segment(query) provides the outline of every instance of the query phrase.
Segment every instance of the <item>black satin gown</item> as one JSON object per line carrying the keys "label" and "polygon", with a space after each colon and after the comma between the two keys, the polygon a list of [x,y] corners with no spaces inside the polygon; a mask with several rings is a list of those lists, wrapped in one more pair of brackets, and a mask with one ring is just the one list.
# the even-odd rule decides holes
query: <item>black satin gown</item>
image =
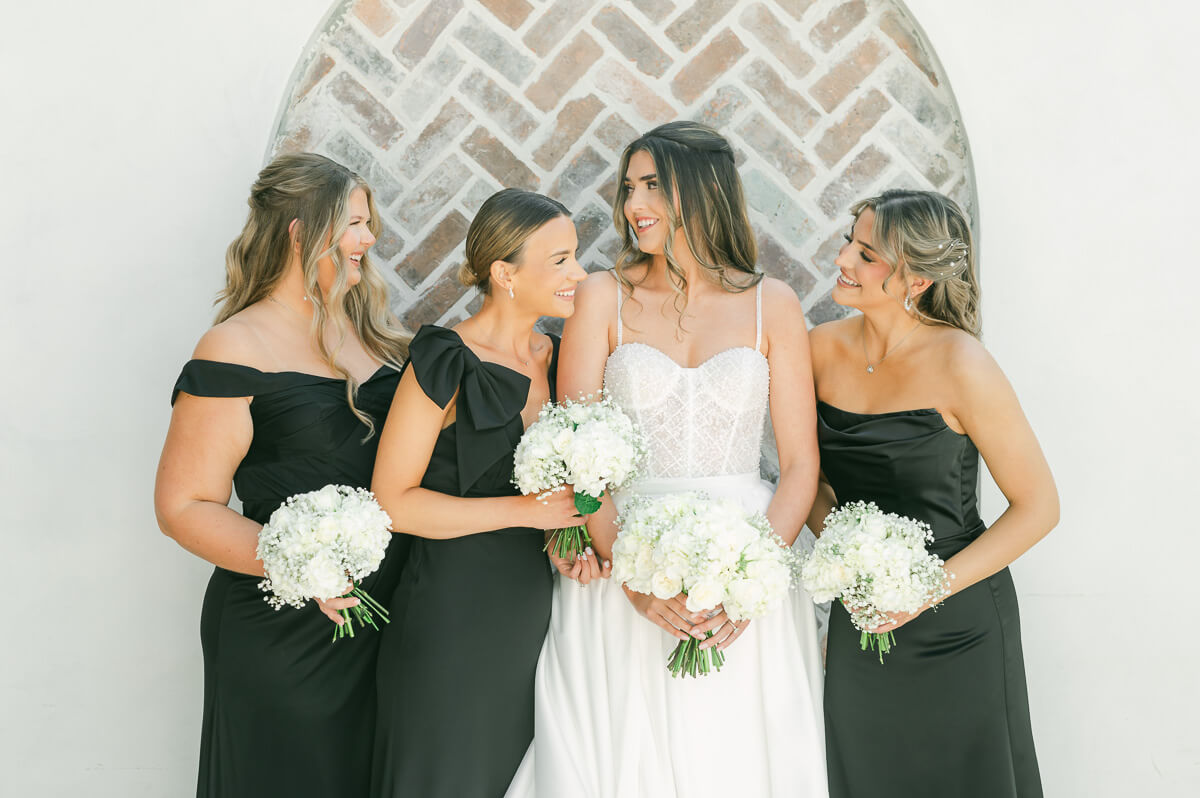
{"label": "black satin gown", "polygon": [[[877,652],[860,650],[860,634],[839,602],[834,602],[829,628],[825,688],[826,743],[831,798],[894,798],[898,796],[932,798],[1040,798],[1042,791],[1030,720],[1016,593],[1007,567],[895,630],[895,645],[880,665]],[[874,501],[881,509],[930,523],[935,539],[929,549],[946,561],[986,530],[977,510],[978,452],[969,438],[950,429],[937,411],[931,409],[882,414],[852,413],[818,402],[819,438],[822,469],[840,502]]]}
{"label": "black satin gown", "polygon": [[[394,622],[385,630],[378,663],[378,708],[372,796],[393,798],[502,798],[534,734],[534,674],[551,613],[552,573],[543,548],[543,531],[529,528],[506,528],[444,540],[415,537],[397,590],[388,603]],[[443,408],[457,392],[456,421],[440,432],[421,485],[427,489],[459,497],[515,496],[513,453],[524,431],[521,415],[531,383],[527,377],[502,365],[480,360],[452,330],[426,324],[411,342],[409,363],[423,392]],[[548,378],[553,397],[559,340],[552,336],[554,347]]]}
{"label": "black satin gown", "polygon": [[[284,795],[305,798],[366,795],[369,785],[375,709],[375,661],[382,636],[373,630],[330,644],[334,624],[311,602],[303,608],[271,609],[255,577],[216,567],[203,600],[200,628],[204,662],[204,707],[197,795],[201,798],[255,798]],[[232,479],[246,517],[263,524],[287,497],[336,483],[369,488],[379,435],[362,442],[368,428],[348,409],[344,381],[296,372],[265,373],[242,365],[193,359],[184,366],[172,396],[172,404],[180,391],[206,397],[253,397],[250,407],[254,430],[249,449]],[[381,430],[398,382],[398,373],[386,365],[359,387],[356,403]],[[396,585],[408,538],[395,534],[381,568],[365,579],[362,586],[375,596],[386,596]]]}

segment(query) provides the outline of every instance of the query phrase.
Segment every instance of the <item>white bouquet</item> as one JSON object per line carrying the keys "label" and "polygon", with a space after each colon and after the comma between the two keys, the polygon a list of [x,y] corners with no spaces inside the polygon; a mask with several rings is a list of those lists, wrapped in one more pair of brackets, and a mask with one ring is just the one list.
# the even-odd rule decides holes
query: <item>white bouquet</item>
{"label": "white bouquet", "polygon": [[[653,497],[637,497],[630,501],[618,520],[620,531],[613,547],[613,578],[638,592],[652,594],[663,600],[685,593],[687,609],[692,612],[714,610],[721,604],[731,621],[763,616],[785,597],[791,585],[795,561],[793,553],[774,532],[762,513],[748,513],[733,499],[714,499],[701,492],[686,492]],[[706,674],[724,664],[724,655],[714,648],[700,650],[701,641],[691,637],[679,643],[667,662],[672,676]]]}
{"label": "white bouquet", "polygon": [[[599,402],[566,400],[559,404],[548,403],[543,406],[536,421],[526,430],[515,451],[513,482],[524,495],[542,494],[566,484],[574,487],[576,508],[582,516],[594,513],[601,507],[600,498],[604,492],[621,486],[635,475],[646,454],[645,440],[630,418],[605,395]],[[553,545],[556,556],[572,559],[592,542],[583,524],[555,531],[547,546]]]}
{"label": "white bouquet", "polygon": [[800,569],[802,582],[816,604],[839,598],[850,612],[852,623],[861,631],[860,644],[862,649],[878,649],[880,662],[896,641],[892,632],[880,634],[864,631],[887,621],[891,612],[916,612],[929,601],[947,595],[947,579],[954,579],[943,568],[943,561],[926,550],[926,543],[934,539],[928,524],[902,516],[883,512],[873,503],[858,501],[835,509],[825,519],[824,530]]}
{"label": "white bouquet", "polygon": [[[286,604],[300,609],[312,598],[326,599],[351,595],[360,599],[360,604],[341,613],[346,622],[335,629],[334,639],[354,634],[354,620],[363,628],[368,624],[377,630],[375,614],[385,623],[389,622],[387,610],[356,584],[379,567],[391,538],[391,520],[368,490],[340,485],[328,485],[319,490],[292,496],[274,511],[258,535],[257,557],[263,562],[266,578],[258,586],[272,595],[263,598],[277,611]],[[346,592],[348,582],[352,589]]]}

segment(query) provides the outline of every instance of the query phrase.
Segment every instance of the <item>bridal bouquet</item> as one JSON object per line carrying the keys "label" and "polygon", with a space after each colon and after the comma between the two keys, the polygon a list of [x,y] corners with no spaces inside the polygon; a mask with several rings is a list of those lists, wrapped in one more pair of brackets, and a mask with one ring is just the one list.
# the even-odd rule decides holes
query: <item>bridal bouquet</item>
{"label": "bridal bouquet", "polygon": [[946,573],[941,559],[927,551],[926,543],[933,540],[932,531],[926,523],[882,511],[874,504],[859,501],[837,508],[826,517],[824,530],[801,567],[801,580],[816,604],[839,598],[850,612],[852,623],[861,631],[860,644],[862,649],[878,649],[880,662],[895,642],[893,633],[871,633],[864,630],[884,623],[892,612],[915,612],[929,601],[946,596]]}
{"label": "bridal bouquet", "polygon": [[[263,563],[267,578],[258,584],[261,589],[272,594],[263,598],[277,611],[286,604],[301,609],[310,598],[358,597],[361,604],[340,612],[346,622],[336,628],[333,640],[354,635],[354,620],[362,627],[369,625],[377,630],[375,615],[383,622],[389,622],[387,610],[356,584],[379,567],[391,538],[391,520],[368,490],[340,485],[328,485],[319,490],[292,496],[274,512],[259,533],[257,556]],[[352,590],[345,591],[348,582],[352,582]]]}
{"label": "bridal bouquet", "polygon": [[[600,498],[605,490],[619,487],[635,475],[646,453],[644,439],[632,421],[606,395],[598,402],[568,400],[544,405],[537,420],[526,430],[515,451],[513,482],[524,495],[541,494],[566,484],[574,487],[576,508],[582,516],[594,513],[601,507]],[[583,524],[555,531],[548,544],[558,557],[572,559],[592,542]]]}
{"label": "bridal bouquet", "polygon": [[[652,594],[664,600],[685,592],[687,609],[692,612],[712,610],[722,605],[731,621],[763,616],[786,596],[792,582],[795,555],[773,531],[764,514],[747,512],[732,499],[714,499],[699,491],[631,499],[618,520],[620,531],[613,548],[613,578],[638,592]],[[706,674],[724,664],[724,655],[714,648],[700,650],[701,641],[690,638],[679,643],[667,662],[673,676]]]}

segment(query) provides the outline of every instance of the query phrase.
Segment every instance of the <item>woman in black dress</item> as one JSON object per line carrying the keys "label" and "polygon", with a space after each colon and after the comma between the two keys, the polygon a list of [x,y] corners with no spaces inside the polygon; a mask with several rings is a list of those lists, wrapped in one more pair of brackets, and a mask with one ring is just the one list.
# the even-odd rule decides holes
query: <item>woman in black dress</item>
{"label": "woman in black dress", "polygon": [[[331,623],[343,622],[337,610],[357,604],[357,599],[334,599],[300,609],[272,610],[258,586],[264,571],[256,556],[257,534],[270,515],[287,497],[335,483],[366,487],[370,482],[378,436],[396,386],[407,340],[387,309],[386,286],[366,255],[380,227],[368,186],[352,172],[320,155],[283,155],[262,170],[252,190],[247,225],[226,253],[227,280],[216,325],[203,336],[175,385],[171,423],[157,473],[155,506],[161,529],[186,549],[216,565],[206,592],[200,621],[204,663],[204,710],[197,795],[203,798],[365,795],[369,784],[375,703],[374,670],[380,635],[370,632],[330,645]],[[368,591],[381,596],[394,587],[406,541],[396,536],[380,569],[363,581]],[[233,486],[242,502],[242,513],[227,507]]]}
{"label": "woman in black dress", "polygon": [[398,530],[414,536],[411,552],[389,606],[393,623],[384,631],[378,666],[379,705],[371,796],[416,798],[498,798],[503,795],[533,735],[534,674],[551,610],[551,569],[543,550],[543,531],[577,524],[572,492],[565,488],[545,500],[519,495],[512,483],[514,450],[525,429],[554,395],[558,340],[533,329],[539,317],[572,315],[575,286],[587,275],[576,260],[577,236],[564,206],[536,193],[507,188],[487,199],[468,230],[461,282],[476,286],[484,298],[481,310],[452,329],[427,324],[417,332],[383,432],[372,487]]}
{"label": "woman in black dress", "polygon": [[[832,299],[862,314],[820,326],[811,333],[823,478],[809,524],[818,533],[824,516],[837,502],[874,501],[881,509],[930,523],[935,539],[929,549],[944,559],[949,594],[936,612],[897,614],[872,632],[895,632],[896,644],[880,665],[876,651],[862,650],[846,609],[835,602],[829,627],[825,690],[827,756],[831,798],[920,795],[924,798],[1029,798],[1042,795],[1028,707],[1016,596],[1008,565],[1051,530],[1058,520],[1058,499],[1051,472],[1008,381],[979,341],[979,299],[970,229],[958,205],[934,192],[890,191],[853,207],[854,223],[836,262],[841,271]],[[980,453],[1010,505],[989,529],[979,519],[976,490]]]}

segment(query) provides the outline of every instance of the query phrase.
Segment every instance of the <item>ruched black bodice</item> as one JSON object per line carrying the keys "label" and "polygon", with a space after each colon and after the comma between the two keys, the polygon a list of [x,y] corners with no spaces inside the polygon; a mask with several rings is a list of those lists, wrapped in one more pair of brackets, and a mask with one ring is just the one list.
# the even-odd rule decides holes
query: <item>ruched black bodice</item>
{"label": "ruched black bodice", "polygon": [[[205,691],[198,794],[204,798],[255,798],[266,795],[312,796],[366,795],[369,782],[375,707],[374,667],[381,636],[372,630],[331,645],[332,623],[311,603],[301,609],[271,610],[258,586],[260,578],[216,568],[210,579],[201,614]],[[194,359],[185,365],[172,394],[173,403],[180,392],[207,397],[249,397],[254,438],[234,475],[234,485],[246,516],[262,524],[287,497],[336,483],[369,488],[379,435],[363,440],[368,430],[347,405],[344,381],[296,372],[265,373],[246,366]],[[382,429],[400,375],[385,365],[359,388],[356,404]],[[408,538],[396,535],[380,568],[362,584],[376,596],[390,594],[396,583]]]}
{"label": "ruched black bodice", "polygon": [[[506,528],[449,539],[425,539],[416,534],[397,589],[389,602],[394,622],[385,630],[378,665],[379,706],[371,796],[391,798],[501,798],[533,736],[533,677],[550,616],[552,579],[540,529]],[[522,415],[531,383],[526,376],[501,365],[480,360],[453,330],[426,324],[411,342],[409,363],[423,392],[444,409],[455,395],[455,421],[440,431],[421,485],[429,490],[466,498],[510,496],[519,493],[512,483],[514,450],[524,431]],[[548,375],[550,394],[554,396],[558,338],[553,338],[554,350]]]}
{"label": "ruched black bodice", "polygon": [[[830,619],[826,669],[825,716],[831,798],[918,796],[925,798],[1033,798],[1042,794],[1029,714],[1016,595],[1008,568],[952,596],[935,611],[927,611],[895,632],[896,645],[880,665],[876,652],[860,650],[859,635],[843,606],[835,602]],[[977,509],[978,452],[969,438],[950,429],[937,411],[929,409],[882,414],[855,414],[818,402],[818,430],[822,469],[840,502],[874,501],[881,509],[930,523],[935,539],[929,549],[947,560],[986,531]]]}

